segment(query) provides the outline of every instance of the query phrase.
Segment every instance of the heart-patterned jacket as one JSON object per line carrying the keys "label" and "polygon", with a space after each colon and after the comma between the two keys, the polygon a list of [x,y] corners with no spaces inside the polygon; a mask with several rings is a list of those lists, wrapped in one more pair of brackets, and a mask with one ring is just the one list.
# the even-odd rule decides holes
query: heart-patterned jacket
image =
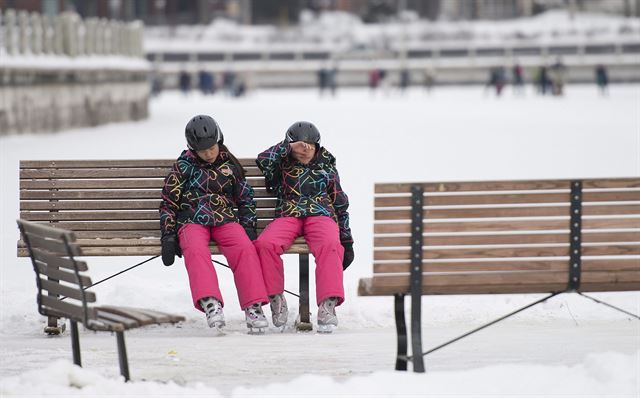
{"label": "heart-patterned jacket", "polygon": [[210,164],[203,161],[189,150],[184,150],[165,179],[162,191],[162,201],[160,207],[160,223],[162,236],[169,234],[176,234],[181,226],[188,223],[212,226],[217,226],[232,222],[238,222],[246,229],[255,229],[257,221],[253,189],[241,175],[232,161],[228,152],[221,150],[216,160]]}
{"label": "heart-patterned jacket", "polygon": [[271,147],[257,156],[256,163],[265,176],[267,188],[277,196],[276,207],[276,217],[288,217],[327,216],[333,218],[338,224],[340,231],[340,238],[343,243],[354,242],[349,225],[349,215],[347,210],[349,205],[348,197],[341,187],[335,157],[322,146],[318,149],[313,159],[306,166],[290,156],[291,150],[288,143],[282,142]]}

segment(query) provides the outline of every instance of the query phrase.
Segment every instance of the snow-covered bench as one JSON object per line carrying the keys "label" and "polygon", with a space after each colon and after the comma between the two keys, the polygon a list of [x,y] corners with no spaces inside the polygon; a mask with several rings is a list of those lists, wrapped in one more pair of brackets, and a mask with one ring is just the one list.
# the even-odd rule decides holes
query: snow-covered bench
{"label": "snow-covered bench", "polygon": [[[423,353],[421,339],[421,295],[521,293],[550,293],[547,297],[499,319],[503,319],[562,292],[587,292],[640,290],[640,178],[520,181],[375,184],[375,205],[373,277],[359,280],[359,295],[366,296],[394,295],[395,299],[395,317],[398,336],[396,370],[406,370],[408,361],[412,361],[414,371],[424,372],[423,356],[443,345]],[[407,356],[407,336],[404,311],[404,297],[407,293],[411,295],[411,356]],[[494,321],[453,341],[486,327]]]}
{"label": "snow-covered bench", "polygon": [[90,305],[96,301],[96,294],[84,289],[92,283],[86,272],[89,268],[85,262],[76,260],[75,257],[81,255],[81,251],[72,232],[18,219],[20,230],[35,271],[38,290],[37,299],[39,314],[69,319],[70,323],[73,359],[75,365],[81,366],[79,336],[77,322],[82,323],[87,329],[95,331],[107,331],[116,333],[120,370],[126,381],[130,378],[124,335],[124,331],[148,325],[180,322],[186,320],[182,316],[144,309],[124,307],[103,306],[99,307]]}
{"label": "snow-covered bench", "polygon": [[[77,242],[85,256],[158,256],[161,250],[160,239],[159,208],[163,181],[175,160],[165,159],[161,160],[64,160],[20,161],[20,218],[73,231],[78,238]],[[266,190],[264,178],[253,159],[241,159],[248,181],[254,187],[258,220],[258,234],[274,218],[276,198]],[[299,254],[300,316],[297,326],[298,330],[311,330],[309,311],[309,250],[303,238],[297,240],[287,253]],[[18,256],[29,256],[23,241],[18,241]],[[56,332],[57,323],[55,318],[49,318],[49,331]],[[220,254],[219,248],[211,244],[211,254]]]}

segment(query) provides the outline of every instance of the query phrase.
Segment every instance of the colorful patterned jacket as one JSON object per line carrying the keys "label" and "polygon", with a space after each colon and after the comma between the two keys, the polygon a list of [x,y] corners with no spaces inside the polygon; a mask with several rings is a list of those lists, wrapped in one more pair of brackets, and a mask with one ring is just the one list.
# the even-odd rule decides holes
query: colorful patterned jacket
{"label": "colorful patterned jacket", "polygon": [[340,238],[343,243],[353,242],[349,221],[348,207],[349,203],[347,195],[342,191],[334,156],[322,146],[318,151],[315,156],[309,164],[305,165],[299,162],[290,156],[291,152],[290,146],[286,143],[282,142],[259,154],[255,161],[265,176],[267,188],[276,194],[277,198],[276,207],[276,217],[301,217],[322,215],[331,217],[338,223],[340,231]]}
{"label": "colorful patterned jacket", "polygon": [[243,179],[226,151],[220,151],[215,163],[209,164],[201,160],[189,150],[184,150],[173,166],[172,169],[165,179],[162,191],[162,201],[160,207],[160,224],[163,237],[168,234],[175,234],[182,225],[189,223],[213,226],[217,226],[232,222],[238,222],[245,228],[256,228],[257,221],[253,188]]}

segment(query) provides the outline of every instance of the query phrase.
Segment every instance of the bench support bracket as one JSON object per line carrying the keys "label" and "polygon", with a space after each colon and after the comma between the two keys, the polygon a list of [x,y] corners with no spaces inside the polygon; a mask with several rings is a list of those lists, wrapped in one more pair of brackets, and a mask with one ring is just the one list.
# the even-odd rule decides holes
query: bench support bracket
{"label": "bench support bracket", "polygon": [[394,297],[395,316],[397,337],[397,356],[395,369],[406,371],[407,369],[407,332],[405,318],[405,310],[404,306],[405,302],[405,294],[395,294]]}
{"label": "bench support bracket", "polygon": [[299,297],[299,322],[296,323],[296,329],[299,331],[312,331],[312,325],[310,319],[309,296],[309,254],[299,254],[299,290],[300,288]]}
{"label": "bench support bracket", "polygon": [[[422,353],[421,312],[422,288],[423,230],[423,187],[415,184],[412,188],[412,204],[411,208],[412,222],[411,226],[412,230],[411,235],[411,265],[410,280],[411,302],[411,339],[412,353]],[[422,373],[425,372],[423,355],[413,355],[413,371]]]}

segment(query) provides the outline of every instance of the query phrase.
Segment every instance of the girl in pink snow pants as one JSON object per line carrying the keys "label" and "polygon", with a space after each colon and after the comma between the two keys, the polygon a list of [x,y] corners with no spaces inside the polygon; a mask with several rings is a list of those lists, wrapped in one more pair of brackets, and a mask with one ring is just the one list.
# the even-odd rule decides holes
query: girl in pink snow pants
{"label": "girl in pink snow pants", "polygon": [[353,240],[349,226],[348,198],[341,188],[334,157],[324,147],[320,147],[320,132],[311,122],[296,122],[287,131],[284,141],[275,145],[258,155],[256,162],[264,174],[268,190],[277,194],[276,217],[254,242],[260,260],[275,327],[286,325],[288,311],[284,294],[284,271],[281,256],[292,244],[297,237],[304,236],[316,263],[316,301],[318,305],[318,329],[322,332],[331,332],[338,324],[335,308],[344,302],[343,272],[354,259]]}
{"label": "girl in pink snow pants", "polygon": [[192,118],[186,126],[185,133],[189,149],[183,152],[174,164],[164,183],[160,211],[162,258],[164,265],[173,265],[175,255],[184,256],[194,307],[206,313],[209,327],[222,328],[225,324],[223,309],[224,303],[218,284],[217,275],[212,263],[209,243],[212,239],[226,258],[233,273],[241,308],[245,310],[246,324],[252,330],[263,330],[268,324],[261,308],[268,300],[257,253],[252,242],[256,237],[256,214],[252,188],[246,181],[242,167],[223,143],[223,135],[214,119],[205,115],[199,115]]}

